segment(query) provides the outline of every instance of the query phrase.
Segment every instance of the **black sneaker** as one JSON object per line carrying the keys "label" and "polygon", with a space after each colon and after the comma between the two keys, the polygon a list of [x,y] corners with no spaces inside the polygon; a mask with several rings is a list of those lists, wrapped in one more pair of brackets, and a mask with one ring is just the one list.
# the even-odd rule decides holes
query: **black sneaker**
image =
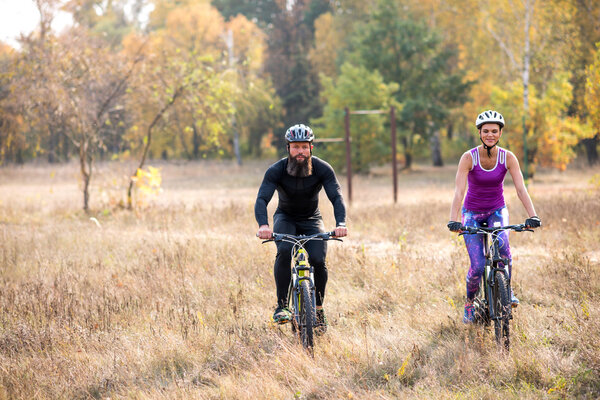
{"label": "black sneaker", "polygon": [[279,306],[275,309],[272,319],[274,323],[283,324],[289,322],[291,319],[291,313],[287,307],[283,307]]}
{"label": "black sneaker", "polygon": [[323,334],[327,331],[328,321],[323,309],[316,309],[316,318],[315,333],[319,334]]}

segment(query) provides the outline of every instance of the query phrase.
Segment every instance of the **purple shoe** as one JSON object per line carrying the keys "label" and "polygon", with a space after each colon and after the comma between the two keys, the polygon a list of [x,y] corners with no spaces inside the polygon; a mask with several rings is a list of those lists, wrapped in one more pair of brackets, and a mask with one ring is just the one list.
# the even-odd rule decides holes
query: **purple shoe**
{"label": "purple shoe", "polygon": [[475,322],[474,306],[472,302],[466,302],[465,305],[464,310],[463,323],[467,324],[471,324]]}

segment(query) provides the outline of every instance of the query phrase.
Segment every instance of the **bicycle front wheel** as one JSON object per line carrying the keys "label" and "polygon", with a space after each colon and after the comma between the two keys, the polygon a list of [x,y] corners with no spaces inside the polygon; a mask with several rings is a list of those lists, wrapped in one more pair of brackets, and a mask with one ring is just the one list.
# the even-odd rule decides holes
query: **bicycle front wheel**
{"label": "bicycle front wheel", "polygon": [[315,317],[315,311],[312,299],[310,285],[308,280],[302,280],[300,284],[298,308],[299,306],[299,330],[300,338],[304,347],[310,351],[313,347],[314,343],[314,332],[313,332]]}
{"label": "bicycle front wheel", "polygon": [[486,298],[485,294],[487,289],[486,280],[485,278],[486,274],[484,273],[481,278],[480,285],[478,292],[477,292],[473,301],[474,311],[474,322],[485,325],[489,325],[489,309],[487,306]]}
{"label": "bicycle front wheel", "polygon": [[495,283],[492,292],[492,299],[494,306],[494,325],[496,342],[508,350],[509,348],[509,325],[511,309],[511,306],[509,290],[505,274],[501,272],[495,272]]}

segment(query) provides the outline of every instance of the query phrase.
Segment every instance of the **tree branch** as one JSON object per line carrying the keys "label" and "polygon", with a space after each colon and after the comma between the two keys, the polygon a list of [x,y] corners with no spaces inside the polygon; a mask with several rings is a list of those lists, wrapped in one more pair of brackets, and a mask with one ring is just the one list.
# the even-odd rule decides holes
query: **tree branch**
{"label": "tree branch", "polygon": [[485,24],[487,29],[507,56],[508,57],[513,68],[517,71],[521,69],[513,53],[499,35],[494,31],[489,22]]}
{"label": "tree branch", "polygon": [[[178,97],[182,94],[185,89],[187,85],[181,84],[175,91],[173,95],[169,100],[163,107],[155,116],[151,123],[148,127],[146,137],[147,139],[142,158],[138,167],[136,170],[136,174],[139,169],[143,168],[149,149],[151,142],[151,136],[152,130],[162,117],[165,112],[174,104]],[[133,184],[133,177],[135,174],[131,176],[128,190],[127,197],[128,209],[132,209],[132,204],[131,195]]]}
{"label": "tree branch", "polygon": [[141,55],[142,50],[146,44],[148,39],[146,39],[142,44],[136,53],[134,61],[127,72],[124,76],[119,82],[113,92],[109,95],[101,106],[99,110],[96,115],[94,123],[96,126],[96,130],[100,130],[100,119],[105,112],[109,105],[112,100],[117,97],[120,92],[125,84],[129,79],[134,71],[135,67],[143,58]]}

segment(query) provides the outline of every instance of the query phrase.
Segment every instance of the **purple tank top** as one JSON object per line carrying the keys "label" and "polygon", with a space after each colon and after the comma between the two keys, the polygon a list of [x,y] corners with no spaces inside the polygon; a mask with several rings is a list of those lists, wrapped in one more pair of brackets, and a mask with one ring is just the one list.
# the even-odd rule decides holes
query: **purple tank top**
{"label": "purple tank top", "polygon": [[505,206],[503,191],[503,183],[507,171],[506,164],[506,150],[498,147],[496,165],[490,170],[482,169],[480,162],[478,148],[471,149],[470,152],[472,159],[472,167],[468,174],[468,187],[466,197],[464,203],[464,208],[473,211],[483,212],[495,210]]}

